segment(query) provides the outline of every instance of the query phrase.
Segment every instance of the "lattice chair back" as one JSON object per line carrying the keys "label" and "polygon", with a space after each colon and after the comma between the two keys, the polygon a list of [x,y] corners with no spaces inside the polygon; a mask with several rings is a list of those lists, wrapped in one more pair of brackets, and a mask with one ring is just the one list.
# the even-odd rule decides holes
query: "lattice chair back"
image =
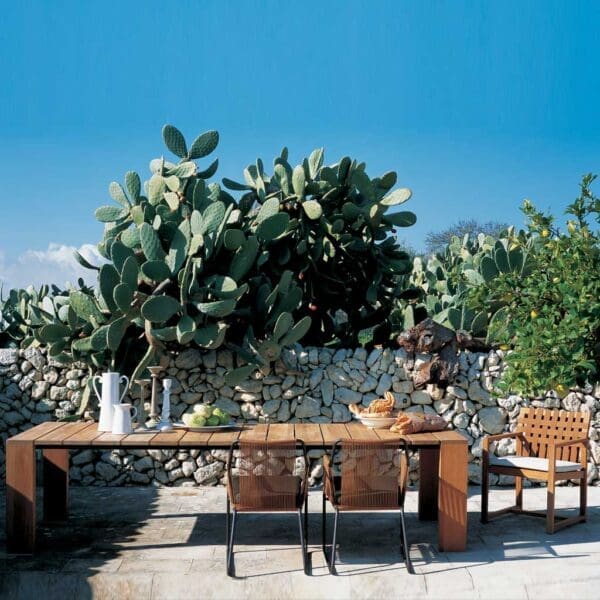
{"label": "lattice chair back", "polygon": [[241,441],[236,444],[239,454],[237,473],[233,474],[231,468],[232,460],[229,461],[228,477],[233,499],[232,503],[238,510],[273,511],[294,511],[301,505],[307,479],[308,462],[304,445],[301,441],[292,439],[274,442],[258,441]]}
{"label": "lattice chair back", "polygon": [[[590,420],[590,413],[528,407],[521,409],[517,422],[517,430],[523,434],[526,442],[522,452],[526,455],[542,458],[547,458],[549,444],[558,441],[568,441],[576,439],[587,439],[589,434]],[[556,458],[560,460],[579,462],[582,449],[580,445],[575,445],[557,449]]]}
{"label": "lattice chair back", "polygon": [[341,440],[334,445],[333,460],[340,463],[341,484],[338,490],[337,504],[348,509],[370,509],[397,508],[402,505],[406,489],[408,470],[407,445],[403,442],[389,442]]}

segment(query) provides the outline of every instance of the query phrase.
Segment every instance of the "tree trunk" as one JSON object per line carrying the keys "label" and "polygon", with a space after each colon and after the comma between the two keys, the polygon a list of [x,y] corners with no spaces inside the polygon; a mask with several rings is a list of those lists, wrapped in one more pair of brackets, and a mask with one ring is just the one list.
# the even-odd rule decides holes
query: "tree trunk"
{"label": "tree trunk", "polygon": [[421,388],[430,383],[445,387],[452,383],[459,371],[458,354],[459,348],[474,351],[484,351],[490,349],[483,339],[474,338],[464,331],[456,332],[428,318],[398,336],[397,341],[399,346],[410,352],[433,354],[432,359],[421,366],[414,377],[415,388]]}

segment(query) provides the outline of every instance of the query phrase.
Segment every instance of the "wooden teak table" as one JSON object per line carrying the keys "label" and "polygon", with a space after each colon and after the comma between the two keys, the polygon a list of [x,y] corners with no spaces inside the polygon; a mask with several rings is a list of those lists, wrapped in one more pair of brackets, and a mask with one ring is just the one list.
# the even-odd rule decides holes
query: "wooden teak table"
{"label": "wooden teak table", "polygon": [[[303,440],[308,450],[329,449],[336,440],[345,438],[393,440],[401,437],[387,430],[371,430],[358,423],[346,424],[280,424],[245,426],[235,430],[212,433],[201,433],[178,430],[167,433],[148,432],[119,435],[98,432],[96,423],[84,422],[74,423],[46,422],[8,439],[6,443],[6,474],[7,550],[14,553],[34,553],[36,533],[36,451],[41,450],[43,465],[43,519],[50,521],[65,520],[68,515],[69,467],[69,450],[130,448],[135,449],[225,449],[238,439],[267,439],[271,440],[297,438]],[[464,551],[466,546],[467,524],[467,441],[455,430],[404,436],[410,447],[420,452],[419,519],[438,520],[439,549],[443,551]]]}

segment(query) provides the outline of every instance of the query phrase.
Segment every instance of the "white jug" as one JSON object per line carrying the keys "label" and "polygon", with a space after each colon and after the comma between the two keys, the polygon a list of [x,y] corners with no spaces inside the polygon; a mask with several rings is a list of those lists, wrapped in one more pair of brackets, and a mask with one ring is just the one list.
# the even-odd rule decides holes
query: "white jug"
{"label": "white jug", "polygon": [[[112,431],[113,416],[114,406],[120,404],[129,384],[129,378],[116,372],[104,372],[102,376],[96,375],[93,379],[93,387],[100,401],[100,414],[98,427],[98,431],[108,432]],[[123,379],[125,382],[125,387],[121,395],[119,392],[119,384]],[[102,385],[102,394],[98,391],[97,380],[100,380]]]}
{"label": "white jug", "polygon": [[[127,402],[123,404],[116,404],[113,408],[114,410],[112,432],[114,434],[127,434],[132,433],[132,415],[134,418],[137,414],[137,409]],[[130,413],[133,409],[133,415]]]}

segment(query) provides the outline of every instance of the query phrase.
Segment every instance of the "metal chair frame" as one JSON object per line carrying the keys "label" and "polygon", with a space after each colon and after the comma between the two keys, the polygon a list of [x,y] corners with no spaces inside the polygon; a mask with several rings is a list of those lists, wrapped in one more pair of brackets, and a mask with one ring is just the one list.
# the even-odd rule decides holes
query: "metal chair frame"
{"label": "metal chair frame", "polygon": [[[239,511],[231,505],[230,494],[233,489],[232,482],[232,468],[235,450],[240,448],[240,442],[236,441],[230,446],[227,465],[227,477],[228,485],[226,505],[226,567],[227,575],[231,577],[235,576],[233,561],[235,535],[239,512],[269,512],[268,509],[245,510]],[[302,504],[297,510],[299,532],[303,561],[304,574],[309,574],[308,547],[308,481],[309,465],[306,447],[303,441],[295,439],[296,451],[300,450],[305,466],[301,486]],[[275,441],[273,442],[258,442],[257,446],[266,446],[272,449],[287,443],[283,441]],[[276,512],[292,512],[285,510],[279,510]],[[252,445],[252,442],[243,442],[248,445]]]}
{"label": "metal chair frame", "polygon": [[[350,512],[351,509],[341,509],[332,502],[332,506],[335,510],[331,551],[327,551],[327,515],[326,511],[327,497],[324,483],[322,498],[322,548],[329,571],[333,575],[337,575],[335,564],[337,541],[338,521],[340,512]],[[384,507],[377,509],[371,507],[366,510],[391,510],[398,509],[400,514],[400,552],[409,574],[415,573],[410,556],[410,547],[407,539],[404,512],[404,504],[408,471],[400,488],[399,507]],[[405,440],[390,442],[372,443],[373,448],[395,448],[403,452],[408,462],[408,446]],[[337,452],[343,447],[344,443],[352,444],[352,440],[338,439],[332,446],[330,457],[332,463]],[[336,493],[335,479],[331,478],[330,483],[334,498]],[[352,510],[360,511],[364,509],[358,507]],[[328,477],[327,469],[323,476]]]}

